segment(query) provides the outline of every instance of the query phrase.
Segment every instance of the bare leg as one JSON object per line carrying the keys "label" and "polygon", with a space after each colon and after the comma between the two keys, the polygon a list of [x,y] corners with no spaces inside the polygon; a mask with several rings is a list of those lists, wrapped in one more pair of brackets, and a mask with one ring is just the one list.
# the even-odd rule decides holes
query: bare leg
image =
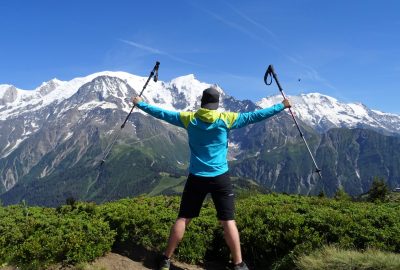
{"label": "bare leg", "polygon": [[172,227],[170,233],[170,237],[169,237],[167,249],[165,250],[164,255],[170,258],[172,255],[177,246],[182,239],[185,232],[186,226],[187,225],[188,225],[191,220],[190,218],[178,218],[175,223]]}
{"label": "bare leg", "polygon": [[242,257],[240,243],[240,239],[238,230],[236,224],[235,220],[230,220],[224,221],[220,220],[220,222],[223,227],[225,240],[229,248],[230,249],[234,264],[238,264],[242,262]]}

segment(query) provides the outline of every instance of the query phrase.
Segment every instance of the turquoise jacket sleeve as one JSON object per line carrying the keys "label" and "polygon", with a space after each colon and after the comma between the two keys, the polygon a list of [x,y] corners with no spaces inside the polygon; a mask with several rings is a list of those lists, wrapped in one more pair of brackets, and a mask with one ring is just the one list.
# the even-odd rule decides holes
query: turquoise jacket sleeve
{"label": "turquoise jacket sleeve", "polygon": [[142,110],[154,117],[165,121],[176,126],[183,127],[184,127],[180,117],[180,112],[166,110],[146,103],[146,102],[142,101],[136,104],[137,107]]}
{"label": "turquoise jacket sleeve", "polygon": [[281,102],[270,107],[259,110],[252,112],[240,113],[231,127],[231,129],[235,129],[243,127],[266,119],[284,110],[284,106]]}

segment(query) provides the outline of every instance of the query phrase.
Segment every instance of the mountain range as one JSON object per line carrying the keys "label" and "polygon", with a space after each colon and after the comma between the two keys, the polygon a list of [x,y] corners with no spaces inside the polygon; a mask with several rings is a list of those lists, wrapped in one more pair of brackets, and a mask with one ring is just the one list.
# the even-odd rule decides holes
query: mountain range
{"label": "mountain range", "polygon": [[[133,75],[125,72],[101,72],[68,81],[54,79],[44,83],[34,90],[22,90],[10,85],[0,85],[0,198],[3,203],[10,204],[24,200],[31,204],[48,205],[59,205],[68,197],[99,202],[146,193],[179,193],[187,171],[189,153],[185,131],[148,116],[139,110],[135,110],[125,128],[121,131],[120,126],[131,108],[130,97],[139,94],[147,78]],[[255,181],[260,187],[279,192],[313,194],[321,192],[332,195],[341,187],[351,194],[355,195],[367,192],[374,176],[383,176],[391,187],[400,186],[400,155],[396,151],[400,146],[400,116],[369,109],[361,103],[344,103],[318,92],[289,97],[304,134],[322,170],[323,179],[313,173],[313,165],[292,120],[285,111],[265,121],[231,132],[229,147],[231,174],[247,181]],[[203,90],[212,85],[197,80],[193,74],[167,81],[150,82],[143,95],[145,101],[170,110],[196,110]],[[281,102],[282,98],[278,95],[264,98],[258,102],[235,99],[217,85],[213,85],[221,92],[221,111],[250,111]],[[116,132],[122,133],[104,165],[100,166],[102,153]]]}

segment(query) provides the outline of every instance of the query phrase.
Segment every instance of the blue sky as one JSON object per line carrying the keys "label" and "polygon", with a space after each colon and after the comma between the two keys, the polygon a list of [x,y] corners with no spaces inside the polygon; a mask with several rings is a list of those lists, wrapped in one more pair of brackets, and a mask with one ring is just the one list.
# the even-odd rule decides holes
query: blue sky
{"label": "blue sky", "polygon": [[318,92],[332,96],[344,102],[361,102],[373,109],[400,114],[398,103],[400,86],[400,1],[392,0],[304,0],[258,1],[182,0],[170,1],[162,0],[144,1],[122,0],[35,0],[1,0],[0,5],[0,84],[12,84],[21,89],[32,89],[53,78],[67,80],[105,70],[119,70],[147,77],[156,60],[161,62],[159,74],[160,80],[169,80],[176,77],[193,73],[201,81],[218,84],[227,92],[237,98],[257,101],[263,97],[278,93],[277,87],[265,87],[262,78],[268,65],[273,64],[287,94],[294,95],[301,93]]}

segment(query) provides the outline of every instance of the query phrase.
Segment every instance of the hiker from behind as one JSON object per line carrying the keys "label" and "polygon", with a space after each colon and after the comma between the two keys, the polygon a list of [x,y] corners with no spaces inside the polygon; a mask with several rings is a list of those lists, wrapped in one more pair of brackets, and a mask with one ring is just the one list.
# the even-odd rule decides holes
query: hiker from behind
{"label": "hiker from behind", "polygon": [[220,94],[217,89],[211,87],[204,90],[201,99],[201,108],[195,112],[181,112],[165,110],[147,103],[140,97],[133,97],[132,101],[140,109],[157,118],[187,130],[190,153],[189,173],[182,196],[178,217],[171,229],[167,247],[160,264],[160,270],[168,270],[170,266],[170,259],[177,246],[183,237],[186,227],[194,217],[198,217],[204,200],[207,194],[211,194],[217,213],[217,217],[224,230],[224,236],[231,253],[235,270],[244,270],[248,269],[242,258],[239,234],[234,217],[234,194],[228,171],[227,153],[228,149],[228,135],[230,130],[240,128],[266,119],[291,106],[288,100],[284,98],[283,102],[264,109],[242,113],[218,111]]}

